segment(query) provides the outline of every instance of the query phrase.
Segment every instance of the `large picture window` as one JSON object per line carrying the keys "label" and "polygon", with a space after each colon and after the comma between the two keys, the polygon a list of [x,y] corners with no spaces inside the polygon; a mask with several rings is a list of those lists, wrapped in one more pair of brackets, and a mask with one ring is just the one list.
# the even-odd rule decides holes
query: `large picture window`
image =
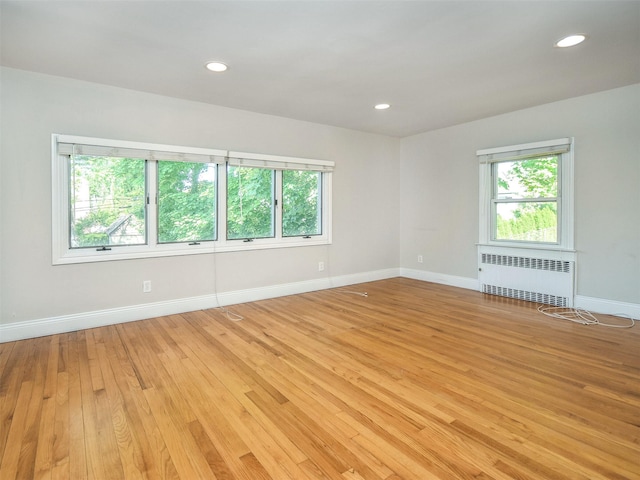
{"label": "large picture window", "polygon": [[58,264],[282,247],[330,244],[331,180],[333,162],[221,150],[139,143],[64,135],[53,135],[52,193],[53,263]]}
{"label": "large picture window", "polygon": [[480,245],[526,246],[562,249],[573,249],[573,164],[571,139],[556,140],[477,151],[480,162]]}

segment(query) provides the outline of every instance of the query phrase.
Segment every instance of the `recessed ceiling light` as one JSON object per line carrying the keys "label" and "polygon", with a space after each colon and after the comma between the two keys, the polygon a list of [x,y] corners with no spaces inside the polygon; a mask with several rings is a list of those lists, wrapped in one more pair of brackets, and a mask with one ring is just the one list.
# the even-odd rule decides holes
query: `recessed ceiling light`
{"label": "recessed ceiling light", "polygon": [[374,106],[375,109],[380,110],[384,110],[390,108],[390,104],[382,103]]}
{"label": "recessed ceiling light", "polygon": [[556,42],[555,46],[562,48],[570,47],[577,45],[581,43],[586,39],[586,35],[582,34],[575,34],[563,38],[557,42]]}
{"label": "recessed ceiling light", "polygon": [[228,68],[226,64],[219,62],[215,61],[213,62],[209,62],[206,64],[206,68],[211,71],[216,72],[223,72],[227,70]]}

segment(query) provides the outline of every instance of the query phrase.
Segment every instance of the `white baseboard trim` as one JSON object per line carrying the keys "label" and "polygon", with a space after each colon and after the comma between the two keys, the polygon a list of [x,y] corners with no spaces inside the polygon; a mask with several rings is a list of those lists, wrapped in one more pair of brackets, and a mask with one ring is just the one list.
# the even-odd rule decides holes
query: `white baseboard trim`
{"label": "white baseboard trim", "polygon": [[593,313],[597,313],[621,316],[624,317],[630,317],[636,320],[640,320],[640,304],[630,303],[610,300],[594,297],[576,295],[574,298],[574,304],[576,308],[581,308]]}
{"label": "white baseboard trim", "polygon": [[[575,308],[582,308],[591,312],[596,313],[629,317],[640,321],[640,304],[616,301],[599,298],[580,295],[574,295],[574,304]],[[400,275],[408,278],[447,285],[462,288],[479,291],[480,287],[479,280],[475,279],[413,269],[401,268]]]}
{"label": "white baseboard trim", "polygon": [[[0,325],[0,343],[39,337],[104,326],[193,311],[321,290],[392,278],[398,276],[473,290],[479,290],[479,283],[477,279],[404,268],[391,268],[382,270],[312,280],[215,294],[88,312]],[[596,313],[627,316],[640,320],[640,304],[613,301],[599,298],[575,295],[575,306]]]}
{"label": "white baseboard trim", "polygon": [[6,324],[0,325],[0,343],[39,337],[157,317],[266,299],[362,283],[400,276],[400,270],[396,268],[340,276],[332,278],[328,277],[306,281],[214,294],[101,310]]}
{"label": "white baseboard trim", "polygon": [[479,281],[476,279],[426,271],[404,268],[400,268],[400,274],[401,276],[417,280],[442,284],[462,288],[479,291]]}

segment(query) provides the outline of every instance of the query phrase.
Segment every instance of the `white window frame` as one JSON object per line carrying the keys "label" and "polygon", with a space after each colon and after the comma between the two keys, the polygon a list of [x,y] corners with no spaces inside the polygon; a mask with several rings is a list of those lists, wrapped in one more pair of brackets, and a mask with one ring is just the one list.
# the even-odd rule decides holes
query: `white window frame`
{"label": "white window frame", "polygon": [[[52,134],[52,264],[56,265],[197,254],[332,244],[332,174],[334,162],[330,161],[202,148],[136,142],[58,134]],[[155,160],[148,163],[146,176],[148,200],[146,213],[147,245],[111,245],[109,250],[99,251],[95,248],[70,248],[69,189],[69,171],[68,152],[70,144],[89,151],[117,150],[133,157],[181,161],[206,161],[217,163],[217,239],[212,241],[168,243],[157,243],[157,166]],[[274,238],[253,239],[249,243],[242,240],[227,240],[226,235],[226,196],[227,162],[276,169],[276,222],[276,234]],[[282,212],[281,173],[283,169],[322,171],[322,234],[305,237],[282,237]]]}
{"label": "white window frame", "polygon": [[[541,250],[574,251],[574,179],[573,168],[574,160],[573,156],[574,148],[572,137],[552,140],[479,150],[477,152],[479,164],[479,245],[510,248],[521,248]],[[493,164],[497,162],[511,161],[543,156],[545,155],[558,155],[558,197],[557,201],[558,223],[558,239],[556,243],[531,242],[524,241],[500,240],[493,239],[494,229],[494,218],[492,204],[494,186],[495,182]]]}

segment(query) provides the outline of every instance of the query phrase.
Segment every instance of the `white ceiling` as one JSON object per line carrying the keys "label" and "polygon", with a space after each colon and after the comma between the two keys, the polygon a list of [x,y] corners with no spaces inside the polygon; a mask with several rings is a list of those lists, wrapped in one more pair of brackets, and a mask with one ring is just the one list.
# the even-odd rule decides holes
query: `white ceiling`
{"label": "white ceiling", "polygon": [[[2,65],[262,113],[400,137],[541,104],[640,82],[640,1],[254,1],[57,1],[0,1]],[[570,49],[553,48],[555,40],[577,31],[590,36],[584,44]],[[222,75],[205,70],[205,62],[216,59],[227,63],[230,69]],[[393,104],[390,110],[376,112],[372,105],[382,102]]]}

